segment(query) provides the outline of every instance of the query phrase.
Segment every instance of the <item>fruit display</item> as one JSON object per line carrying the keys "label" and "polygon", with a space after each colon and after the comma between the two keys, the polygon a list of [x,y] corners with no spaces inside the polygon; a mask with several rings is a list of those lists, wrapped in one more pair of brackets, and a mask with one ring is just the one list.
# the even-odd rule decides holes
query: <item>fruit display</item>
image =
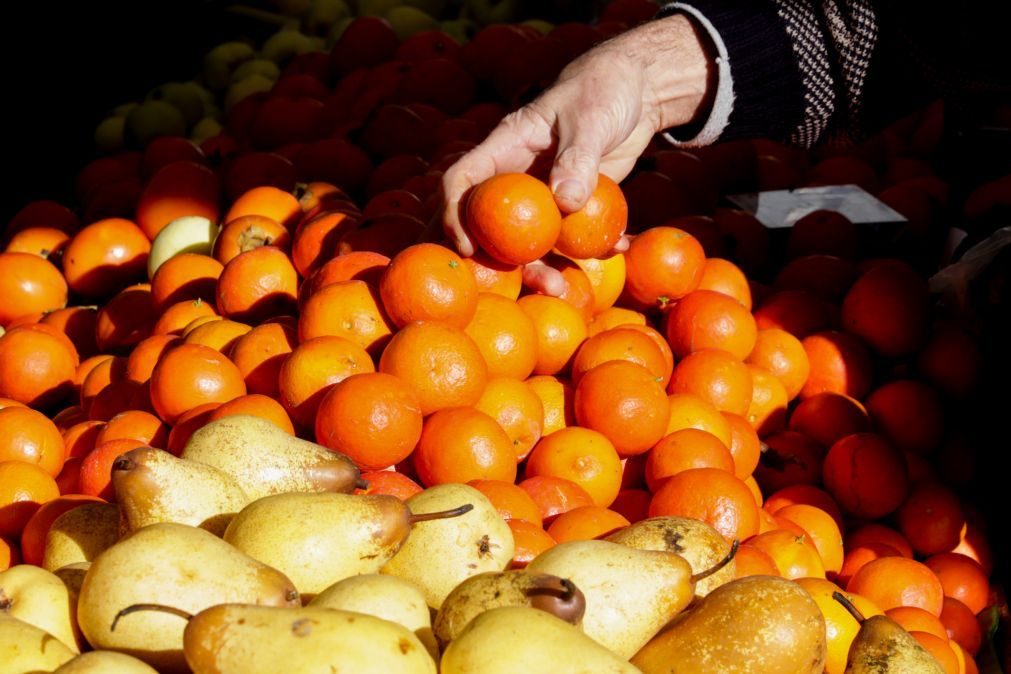
{"label": "fruit display", "polygon": [[[999,673],[1006,664],[1005,543],[983,485],[994,456],[981,451],[973,410],[985,409],[989,345],[977,287],[943,285],[948,216],[975,234],[1007,214],[1011,175],[953,190],[939,160],[944,109],[930,105],[857,146],[801,150],[760,138],[687,150],[653,142],[621,185],[602,174],[585,209],[562,214],[539,170],[496,175],[470,192],[461,215],[482,250],[462,258],[438,229],[440,175],[510,112],[551,83],[565,64],[600,41],[654,15],[652,0],[614,0],[592,22],[562,21],[564,1],[536,13],[511,0],[279,0],[233,7],[236,15],[270,28],[262,42],[232,41],[210,49],[197,79],[166,84],[102,121],[95,132],[97,154],[77,174],[74,203],[40,200],[26,204],[3,229],[0,269],[0,672],[360,673],[663,672],[802,674],[878,672]],[[825,209],[771,228],[727,199],[740,192],[857,183],[904,217],[901,222],[870,226]],[[566,282],[559,297],[524,287],[523,265],[546,264]]]}

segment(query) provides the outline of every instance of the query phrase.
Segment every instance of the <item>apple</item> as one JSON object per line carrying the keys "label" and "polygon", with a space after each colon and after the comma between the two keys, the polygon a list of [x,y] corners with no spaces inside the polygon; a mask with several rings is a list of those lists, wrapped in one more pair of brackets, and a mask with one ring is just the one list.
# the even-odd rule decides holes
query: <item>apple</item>
{"label": "apple", "polygon": [[164,101],[154,100],[147,100],[136,107],[125,117],[125,138],[136,147],[143,147],[154,138],[162,136],[184,136],[186,132],[186,124],[182,113],[174,106]]}
{"label": "apple", "polygon": [[478,26],[473,20],[465,18],[440,21],[440,29],[455,40],[462,45],[467,43],[471,40],[478,30]]}
{"label": "apple", "polygon": [[209,89],[216,91],[222,91],[226,89],[231,81],[231,76],[234,69],[244,62],[256,58],[256,52],[253,47],[243,42],[233,41],[221,44],[211,49],[204,57],[203,74],[203,79]]}
{"label": "apple", "polygon": [[209,116],[198,121],[193,127],[190,134],[190,139],[199,145],[208,139],[219,135],[223,128],[220,122],[214,117]]}
{"label": "apple", "polygon": [[351,9],[345,0],[312,0],[311,6],[303,20],[303,26],[306,33],[312,35],[326,35],[334,25],[352,15]]}
{"label": "apple", "polygon": [[155,88],[147,96],[147,100],[159,100],[164,101],[176,107],[181,112],[187,127],[191,126],[204,116],[204,98],[199,92],[187,83],[177,82],[170,82]]}
{"label": "apple", "polygon": [[464,0],[463,15],[474,19],[478,24],[485,25],[500,23],[512,23],[518,20],[523,0]]}
{"label": "apple", "polygon": [[319,50],[320,45],[308,36],[293,28],[283,28],[267,38],[263,45],[261,50],[263,58],[270,60],[280,65],[286,62],[295,55],[312,51]]}
{"label": "apple", "polygon": [[224,100],[224,107],[226,112],[230,111],[235,105],[253,94],[270,91],[274,85],[274,81],[258,74],[254,74],[231,85],[225,95]]}
{"label": "apple", "polygon": [[154,238],[148,260],[148,277],[152,280],[158,267],[170,258],[182,253],[211,254],[213,242],[220,228],[207,218],[200,216],[184,216],[170,222]]}
{"label": "apple", "polygon": [[360,68],[371,68],[387,62],[393,57],[399,45],[399,41],[388,21],[381,17],[371,16],[367,17],[359,17],[349,24],[335,44],[331,52],[331,63],[336,76],[343,76]]}
{"label": "apple", "polygon": [[414,7],[403,6],[394,8],[387,12],[385,17],[393,29],[399,40],[403,41],[414,35],[423,31],[435,30],[439,29],[439,24],[433,17]]}
{"label": "apple", "polygon": [[111,116],[106,118],[101,122],[97,126],[94,133],[94,140],[96,149],[103,154],[113,154],[123,149],[125,142],[124,134],[125,130],[125,116]]}
{"label": "apple", "polygon": [[275,82],[280,77],[281,71],[278,65],[273,61],[262,58],[256,58],[245,62],[239,65],[232,73],[230,83],[235,83],[253,75],[260,75]]}

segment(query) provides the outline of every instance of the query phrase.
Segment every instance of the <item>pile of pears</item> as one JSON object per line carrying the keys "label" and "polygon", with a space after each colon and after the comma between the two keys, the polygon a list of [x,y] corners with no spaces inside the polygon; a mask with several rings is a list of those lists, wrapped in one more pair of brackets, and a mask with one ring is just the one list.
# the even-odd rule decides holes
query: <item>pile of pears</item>
{"label": "pile of pears", "polygon": [[[752,576],[735,580],[734,555],[738,547],[701,522],[675,517],[645,519],[602,540],[564,542],[544,552],[523,569],[509,568],[515,551],[511,531],[487,497],[463,483],[434,486],[408,499],[351,493],[363,484],[357,467],[345,456],[289,435],[256,416],[230,416],[209,424],[195,433],[179,457],[146,446],[126,452],[112,466],[117,503],[86,503],[58,517],[47,538],[43,566],[19,565],[0,573],[0,674],[59,673],[275,674],[279,672],[429,673],[458,674],[694,673],[817,674],[824,670],[827,630],[819,607],[802,587],[782,578]],[[866,620],[850,607],[862,628],[852,647],[848,672],[942,672],[940,665],[892,620],[879,616]]]}

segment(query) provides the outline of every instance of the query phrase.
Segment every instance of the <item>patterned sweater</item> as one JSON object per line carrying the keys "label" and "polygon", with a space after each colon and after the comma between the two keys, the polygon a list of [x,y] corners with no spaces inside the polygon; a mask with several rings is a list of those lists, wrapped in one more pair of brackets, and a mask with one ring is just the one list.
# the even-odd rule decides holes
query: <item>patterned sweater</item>
{"label": "patterned sweater", "polygon": [[763,136],[809,147],[825,137],[844,140],[860,137],[939,96],[966,104],[1001,95],[1006,101],[1011,90],[1011,0],[965,0],[935,5],[907,0],[685,0],[664,5],[661,16],[679,12],[692,17],[708,36],[715,59],[717,88],[708,117],[686,137],[666,136],[672,141],[696,146],[733,138]]}

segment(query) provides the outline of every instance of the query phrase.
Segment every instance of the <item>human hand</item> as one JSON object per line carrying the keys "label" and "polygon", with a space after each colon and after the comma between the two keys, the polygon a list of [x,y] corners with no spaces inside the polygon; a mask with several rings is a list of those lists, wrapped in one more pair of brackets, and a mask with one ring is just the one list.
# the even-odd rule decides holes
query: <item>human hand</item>
{"label": "human hand", "polygon": [[[477,247],[461,219],[461,202],[471,188],[496,174],[527,171],[542,155],[554,156],[548,183],[563,214],[581,209],[596,186],[598,172],[618,182],[627,175],[656,132],[688,123],[695,117],[706,95],[708,60],[699,35],[686,17],[677,15],[642,25],[592,49],[565,68],[554,85],[529,104],[506,116],[487,138],[446,171],[442,179],[444,207],[443,229],[463,257],[472,255]],[[538,262],[524,268],[524,283],[549,295],[560,295],[566,288],[559,272]],[[627,249],[628,241],[623,238],[616,246],[617,251]]]}

